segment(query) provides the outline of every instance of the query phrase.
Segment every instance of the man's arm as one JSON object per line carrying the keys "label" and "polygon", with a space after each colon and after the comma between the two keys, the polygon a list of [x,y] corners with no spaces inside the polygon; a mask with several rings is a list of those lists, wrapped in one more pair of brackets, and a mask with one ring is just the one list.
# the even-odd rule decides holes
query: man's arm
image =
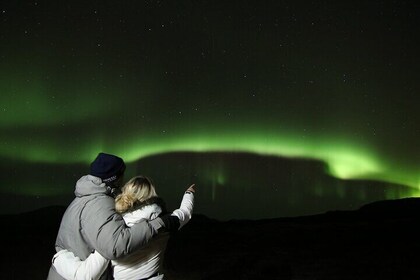
{"label": "man's arm", "polygon": [[170,224],[159,218],[149,222],[145,220],[135,224],[131,227],[127,227],[121,215],[115,212],[113,200],[103,199],[99,199],[91,202],[90,209],[95,209],[95,214],[85,215],[82,220],[83,228],[86,232],[84,234],[88,240],[88,243],[103,256],[107,259],[112,260],[120,258],[142,247],[156,234],[161,227],[165,227],[169,230],[175,226]]}
{"label": "man's arm", "polygon": [[157,229],[151,224],[146,221],[140,222],[131,228],[126,226],[122,216],[115,212],[114,205],[114,200],[104,196],[89,202],[86,206],[81,218],[83,233],[89,245],[107,259],[112,260],[122,257],[132,252],[141,247],[145,244],[157,233]]}

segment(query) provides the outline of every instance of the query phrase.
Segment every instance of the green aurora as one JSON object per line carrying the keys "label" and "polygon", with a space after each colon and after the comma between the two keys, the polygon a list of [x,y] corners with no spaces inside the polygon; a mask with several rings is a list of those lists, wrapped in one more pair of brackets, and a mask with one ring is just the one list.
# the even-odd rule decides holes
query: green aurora
{"label": "green aurora", "polygon": [[68,143],[66,149],[56,143],[67,140],[61,139],[51,140],[41,134],[39,138],[35,135],[28,140],[29,135],[24,136],[20,139],[14,138],[2,143],[0,149],[2,157],[18,159],[31,163],[39,162],[50,163],[83,163],[87,164],[102,150],[120,155],[128,162],[133,162],[146,157],[164,153],[179,152],[244,152],[262,155],[320,160],[326,164],[328,174],[340,179],[370,179],[409,186],[417,190],[420,189],[419,174],[418,170],[394,161],[390,165],[386,158],[377,154],[373,148],[332,135],[328,137],[306,137],[293,132],[270,129],[266,124],[264,129],[237,124],[234,128],[223,129],[222,126],[204,131],[189,125],[189,132],[182,133],[182,124],[177,124],[177,132],[150,131],[146,133],[118,135],[118,139],[113,139],[112,144],[94,133],[78,140],[74,144]]}
{"label": "green aurora", "polygon": [[[47,163],[82,163],[87,164],[101,151],[106,151],[120,155],[128,162],[133,162],[146,157],[171,152],[242,152],[273,156],[321,160],[326,164],[328,174],[341,179],[369,179],[409,186],[416,190],[420,189],[419,167],[414,153],[413,159],[396,157],[386,151],[381,151],[381,144],[369,135],[355,136],[364,132],[358,130],[360,115],[354,114],[350,130],[346,133],[336,127],[350,120],[337,111],[335,115],[327,114],[332,118],[342,118],[337,122],[329,123],[322,118],[317,120],[324,125],[319,129],[317,123],[311,120],[314,114],[326,115],[318,111],[296,119],[281,113],[263,113],[274,109],[269,103],[258,106],[251,103],[242,101],[238,111],[235,101],[231,100],[216,108],[201,112],[196,107],[186,108],[180,104],[194,93],[188,94],[176,104],[177,111],[168,108],[169,114],[154,117],[154,107],[126,111],[132,103],[147,102],[159,107],[160,93],[151,98],[144,87],[132,85],[126,88],[144,93],[139,96],[132,96],[128,90],[114,90],[115,94],[108,88],[118,88],[111,82],[106,83],[107,92],[87,94],[102,84],[94,82],[90,85],[80,77],[75,80],[84,81],[77,89],[70,82],[48,88],[48,82],[36,76],[27,81],[6,74],[0,79],[0,90],[4,93],[0,97],[1,110],[0,127],[3,131],[0,146],[0,156],[30,163],[40,162]],[[118,119],[113,119],[108,117],[110,107]],[[273,100],[281,103],[282,94]],[[236,112],[234,116],[225,114],[230,111]],[[208,96],[216,95],[208,89]],[[250,113],[251,107],[256,112]],[[401,140],[398,145],[404,144]]]}

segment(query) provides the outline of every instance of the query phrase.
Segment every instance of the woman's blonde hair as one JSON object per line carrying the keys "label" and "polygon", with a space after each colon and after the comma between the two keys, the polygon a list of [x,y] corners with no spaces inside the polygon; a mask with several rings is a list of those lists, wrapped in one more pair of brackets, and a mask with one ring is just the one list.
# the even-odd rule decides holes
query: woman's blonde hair
{"label": "woman's blonde hair", "polygon": [[117,196],[115,200],[115,208],[118,213],[123,213],[131,209],[137,203],[142,202],[152,197],[156,197],[157,195],[152,180],[145,176],[136,176],[129,180],[122,188],[122,193]]}

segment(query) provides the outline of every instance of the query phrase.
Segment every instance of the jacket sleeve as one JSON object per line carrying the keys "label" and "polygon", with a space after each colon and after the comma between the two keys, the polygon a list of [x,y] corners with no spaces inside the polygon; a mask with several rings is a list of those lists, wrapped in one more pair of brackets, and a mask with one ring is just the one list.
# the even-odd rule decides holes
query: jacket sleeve
{"label": "jacket sleeve", "polygon": [[184,195],[179,209],[174,210],[172,214],[173,216],[177,216],[179,220],[180,224],[179,229],[181,229],[184,225],[188,223],[192,216],[193,209],[194,205],[194,194],[190,192],[186,192]]}
{"label": "jacket sleeve", "polygon": [[95,280],[99,279],[102,274],[106,269],[109,261],[102,256],[96,251],[90,254],[86,260],[82,261],[71,252],[67,250],[62,250],[54,255],[53,260],[53,265],[58,273],[65,279],[80,280]]}
{"label": "jacket sleeve", "polygon": [[108,260],[113,260],[124,256],[143,246],[157,233],[161,223],[155,222],[154,224],[144,220],[130,227],[126,226],[122,216],[115,212],[113,199],[109,197],[102,197],[94,200],[88,203],[83,211],[81,219],[83,235],[87,239],[87,243],[91,245],[92,249],[97,251]]}

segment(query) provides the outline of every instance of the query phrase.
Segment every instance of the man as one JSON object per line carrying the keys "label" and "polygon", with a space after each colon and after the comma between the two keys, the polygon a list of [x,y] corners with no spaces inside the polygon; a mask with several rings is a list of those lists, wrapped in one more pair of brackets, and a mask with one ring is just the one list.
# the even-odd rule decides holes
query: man
{"label": "man", "polygon": [[[169,230],[177,230],[179,226],[178,218],[169,214],[149,222],[142,221],[131,227],[127,227],[121,216],[115,212],[115,203],[114,198],[121,186],[126,166],[121,158],[111,154],[99,153],[95,160],[91,163],[90,174],[82,177],[76,182],[75,198],[64,213],[55,244],[57,252],[63,249],[69,250],[82,260],[86,259],[92,251],[97,251],[107,259],[112,260],[122,257],[140,248],[150,240],[162,226]],[[63,279],[51,265],[47,280]],[[112,272],[109,266],[99,279],[112,279]]]}

